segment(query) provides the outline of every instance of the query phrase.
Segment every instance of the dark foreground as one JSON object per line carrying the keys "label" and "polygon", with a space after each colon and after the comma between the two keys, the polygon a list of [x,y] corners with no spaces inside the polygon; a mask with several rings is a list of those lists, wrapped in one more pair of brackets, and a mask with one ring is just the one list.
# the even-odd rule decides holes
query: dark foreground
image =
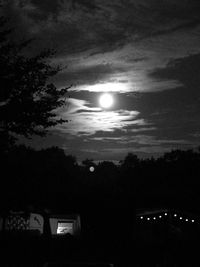
{"label": "dark foreground", "polygon": [[101,265],[111,263],[115,266],[199,266],[199,244],[195,242],[188,242],[176,244],[163,244],[159,246],[150,244],[146,246],[136,244],[132,244],[128,251],[113,251],[113,244],[110,244],[110,249],[108,250],[103,246],[94,247],[94,244],[77,243],[69,240],[53,240],[17,240],[3,240],[3,246],[1,250],[1,266],[42,266],[47,263],[51,266],[70,266]]}
{"label": "dark foreground", "polygon": [[[157,267],[172,266],[200,266],[199,248],[200,232],[198,225],[187,226],[178,234],[174,231],[169,231],[165,224],[153,225],[142,224],[136,221],[131,236],[126,237],[125,233],[128,229],[123,229],[124,225],[117,229],[114,224],[112,228],[116,230],[116,235],[111,234],[99,232],[99,235],[91,236],[84,234],[78,239],[72,236],[68,235],[60,237],[42,236],[31,236],[15,234],[1,234],[0,240],[1,244],[1,249],[0,266],[43,266],[94,267],[107,267],[115,266],[120,267],[139,266],[153,266]],[[156,235],[158,227],[162,230],[159,235]],[[117,227],[121,226],[117,223]]]}

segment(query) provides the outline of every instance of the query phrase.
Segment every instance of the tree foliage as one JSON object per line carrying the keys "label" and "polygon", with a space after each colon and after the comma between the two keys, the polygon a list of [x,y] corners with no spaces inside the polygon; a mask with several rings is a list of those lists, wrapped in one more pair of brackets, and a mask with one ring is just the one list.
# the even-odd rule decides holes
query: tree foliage
{"label": "tree foliage", "polygon": [[5,30],[5,20],[1,17],[0,24],[0,77],[0,82],[1,86],[0,93],[0,132],[1,138],[5,143],[13,140],[13,135],[22,135],[26,137],[29,137],[34,134],[42,136],[46,133],[48,128],[67,121],[59,117],[55,110],[65,104],[65,98],[68,88],[59,89],[52,83],[47,81],[61,70],[61,67],[52,65],[50,61],[51,57],[54,55],[54,51],[46,49],[35,56],[24,56],[23,53],[24,49],[30,45],[31,41],[25,41],[17,44],[8,39],[11,33],[10,30]]}

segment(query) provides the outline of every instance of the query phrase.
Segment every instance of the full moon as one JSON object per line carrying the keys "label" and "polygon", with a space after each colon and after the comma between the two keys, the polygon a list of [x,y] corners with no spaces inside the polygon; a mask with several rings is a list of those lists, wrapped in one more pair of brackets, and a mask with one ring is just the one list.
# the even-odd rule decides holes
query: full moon
{"label": "full moon", "polygon": [[111,94],[106,93],[102,95],[101,95],[99,100],[101,107],[106,108],[110,108],[113,104],[113,98]]}

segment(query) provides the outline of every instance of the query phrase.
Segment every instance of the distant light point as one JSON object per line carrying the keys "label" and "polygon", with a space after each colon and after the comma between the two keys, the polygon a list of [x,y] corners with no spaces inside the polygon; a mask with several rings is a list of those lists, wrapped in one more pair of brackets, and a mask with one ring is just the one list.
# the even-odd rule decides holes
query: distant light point
{"label": "distant light point", "polygon": [[95,169],[92,165],[89,169],[90,172],[94,172]]}

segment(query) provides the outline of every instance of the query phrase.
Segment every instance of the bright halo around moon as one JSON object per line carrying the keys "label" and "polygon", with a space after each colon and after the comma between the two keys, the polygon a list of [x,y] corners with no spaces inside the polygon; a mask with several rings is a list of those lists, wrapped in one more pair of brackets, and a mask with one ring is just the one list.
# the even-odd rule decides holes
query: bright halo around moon
{"label": "bright halo around moon", "polygon": [[110,108],[113,104],[113,98],[111,94],[105,93],[106,94],[102,94],[100,97],[99,102],[101,107],[104,108]]}

